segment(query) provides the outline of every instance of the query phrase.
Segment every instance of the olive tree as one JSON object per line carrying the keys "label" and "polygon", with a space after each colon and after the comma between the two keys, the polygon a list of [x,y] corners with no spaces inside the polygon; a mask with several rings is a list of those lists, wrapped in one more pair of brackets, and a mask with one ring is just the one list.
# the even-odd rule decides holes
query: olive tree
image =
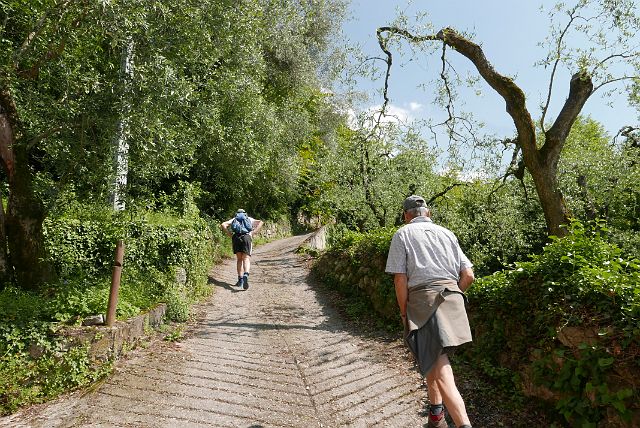
{"label": "olive tree", "polygon": [[[531,174],[544,214],[549,234],[563,236],[567,231],[562,227],[570,215],[558,185],[558,163],[571,128],[587,101],[595,94],[626,83],[630,86],[639,77],[640,61],[639,39],[640,20],[636,14],[636,2],[632,0],[578,0],[570,3],[559,3],[550,14],[551,32],[545,43],[549,50],[548,55],[540,63],[549,74],[546,98],[534,116],[527,106],[525,93],[513,78],[500,73],[486,56],[482,46],[456,29],[445,28],[429,33],[417,32],[405,26],[384,26],[377,29],[378,40],[386,65],[384,97],[388,101],[388,88],[393,58],[392,51],[403,39],[416,46],[440,52],[441,64],[439,97],[450,117],[444,123],[449,129],[450,135],[456,135],[456,126],[467,125],[464,117],[456,116],[452,107],[454,91],[450,55],[461,55],[471,63],[479,75],[505,102],[506,111],[515,126],[516,137],[503,139],[503,143],[514,146],[513,160],[509,173],[521,177],[525,169]],[[570,72],[569,90],[556,118],[549,118],[549,108],[562,67]],[[580,45],[570,46],[570,35],[577,35]],[[538,130],[544,139],[538,137]]]}

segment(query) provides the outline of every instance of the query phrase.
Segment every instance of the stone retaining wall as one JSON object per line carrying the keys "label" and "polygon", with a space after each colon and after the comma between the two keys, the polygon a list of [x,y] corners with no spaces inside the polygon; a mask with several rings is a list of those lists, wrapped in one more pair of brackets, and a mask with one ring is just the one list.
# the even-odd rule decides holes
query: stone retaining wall
{"label": "stone retaining wall", "polygon": [[323,253],[313,266],[314,273],[326,283],[335,286],[339,289],[357,288],[367,297],[380,317],[388,322],[399,322],[399,311],[396,299],[392,276],[385,273],[386,256],[378,254],[372,254],[367,260],[354,260],[347,254]]}
{"label": "stone retaining wall", "polygon": [[166,310],[166,304],[162,303],[147,312],[125,321],[117,321],[113,327],[101,326],[82,326],[65,329],[63,335],[67,337],[69,347],[89,345],[89,354],[94,360],[105,361],[111,358],[116,358],[135,346],[154,329],[162,324]]}

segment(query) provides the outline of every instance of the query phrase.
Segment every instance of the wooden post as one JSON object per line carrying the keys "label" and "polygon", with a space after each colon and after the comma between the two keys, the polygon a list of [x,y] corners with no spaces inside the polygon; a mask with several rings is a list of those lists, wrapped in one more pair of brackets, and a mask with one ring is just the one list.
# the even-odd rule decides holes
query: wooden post
{"label": "wooden post", "polygon": [[115,257],[113,269],[111,285],[107,311],[106,324],[107,326],[111,326],[114,324],[116,316],[116,311],[118,300],[118,295],[120,283],[121,273],[123,265],[124,248],[124,244],[122,240],[118,240],[115,251]]}

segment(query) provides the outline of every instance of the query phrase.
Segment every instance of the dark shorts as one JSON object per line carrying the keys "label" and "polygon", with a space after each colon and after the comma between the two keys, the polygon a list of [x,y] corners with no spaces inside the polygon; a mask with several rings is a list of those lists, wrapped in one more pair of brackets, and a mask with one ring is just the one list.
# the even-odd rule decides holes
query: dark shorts
{"label": "dark shorts", "polygon": [[251,256],[252,248],[252,237],[249,233],[242,235],[232,235],[232,248],[234,254],[241,252]]}

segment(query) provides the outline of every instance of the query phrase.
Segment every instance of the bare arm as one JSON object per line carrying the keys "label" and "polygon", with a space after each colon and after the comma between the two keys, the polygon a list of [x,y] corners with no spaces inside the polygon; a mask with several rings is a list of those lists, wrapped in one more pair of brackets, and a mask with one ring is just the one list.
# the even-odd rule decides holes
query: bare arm
{"label": "bare arm", "polygon": [[233,219],[230,219],[230,220],[223,222],[220,226],[221,230],[226,233],[229,237],[232,237],[233,234],[232,233],[229,229],[230,224],[232,223]]}
{"label": "bare arm", "polygon": [[406,274],[400,273],[394,273],[394,283],[395,289],[398,305],[400,309],[400,313],[403,318],[403,322],[405,321],[407,305],[408,289],[408,279]]}
{"label": "bare arm", "polygon": [[254,220],[253,227],[251,234],[252,236],[256,234],[257,234],[264,224],[264,222],[260,220]]}
{"label": "bare arm", "polygon": [[460,273],[460,277],[458,285],[460,289],[464,292],[469,288],[475,279],[474,273],[472,269],[470,268],[465,268],[467,269],[463,269]]}

